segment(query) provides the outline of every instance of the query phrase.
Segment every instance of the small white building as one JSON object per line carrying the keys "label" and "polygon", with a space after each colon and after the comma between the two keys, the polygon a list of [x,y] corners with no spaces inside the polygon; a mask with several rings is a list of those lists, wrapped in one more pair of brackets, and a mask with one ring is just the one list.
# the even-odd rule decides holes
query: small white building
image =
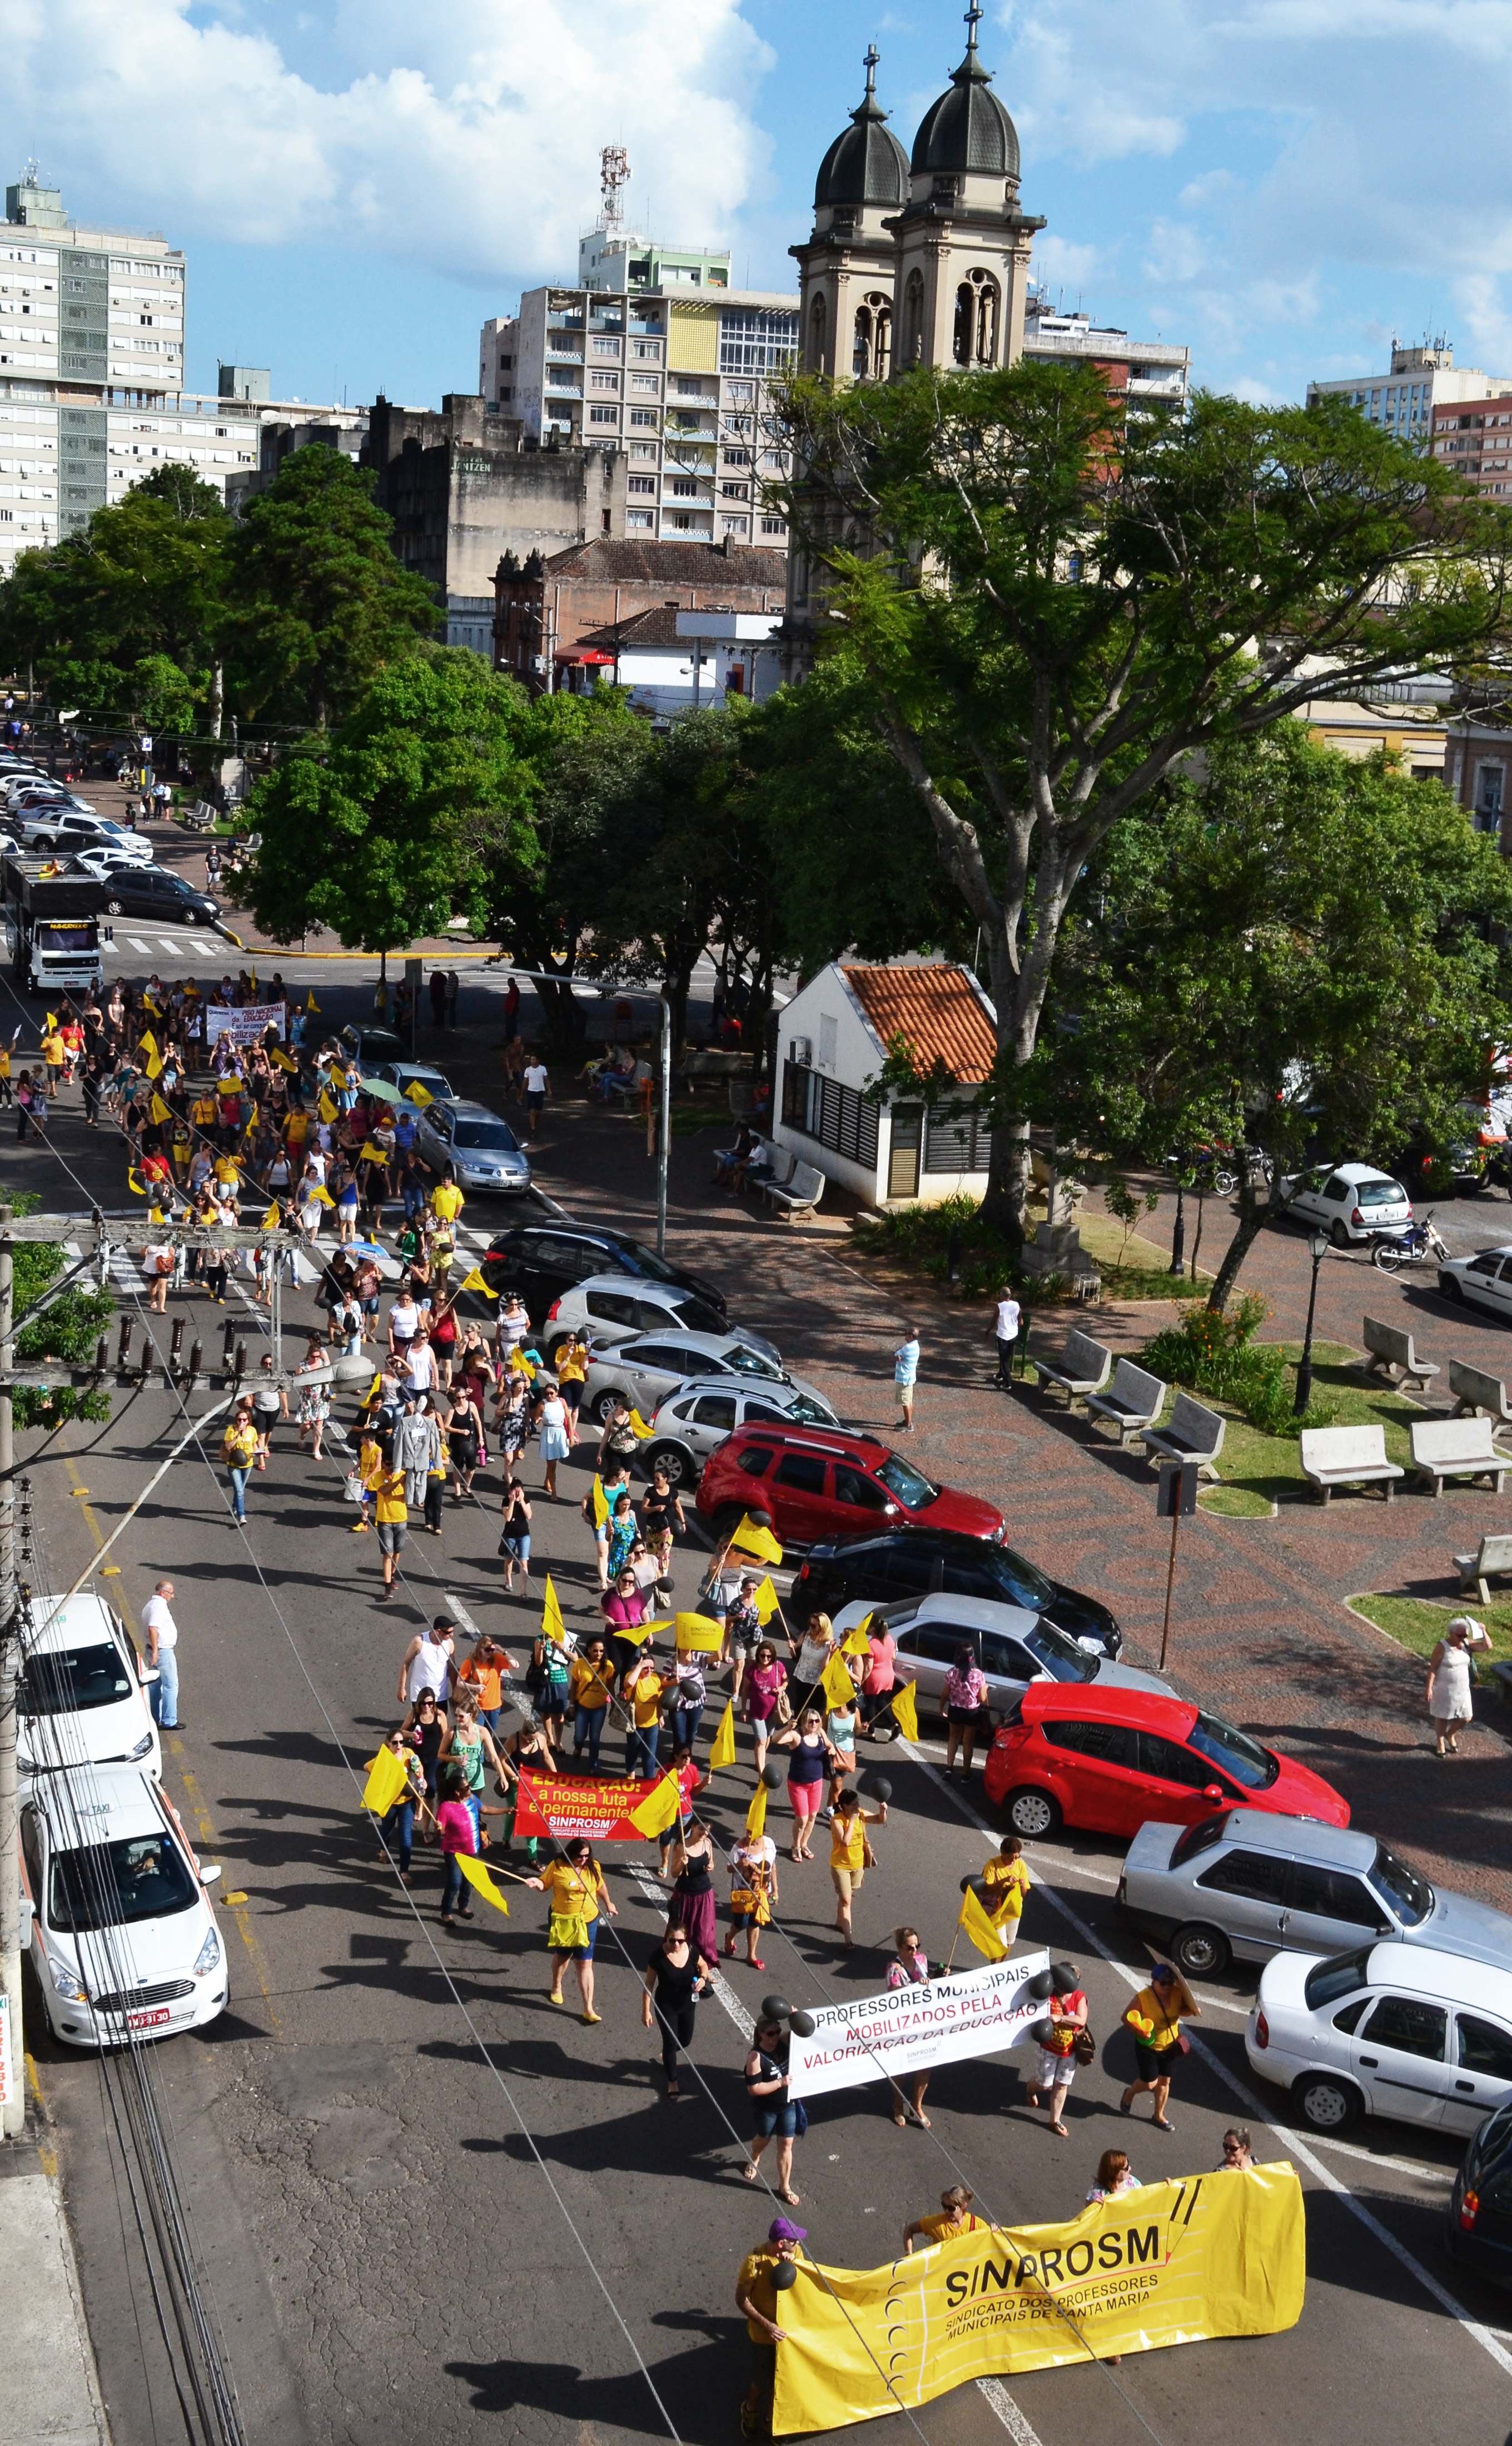
{"label": "small white building", "polygon": [[661,724],[686,712],[717,706],[728,696],[744,695],[755,701],[770,695],[780,684],[779,650],[773,641],[781,621],[777,614],[682,611],[671,604],[649,609],[584,634],[571,664],[562,667],[559,686],[586,694],[600,676],[627,692],[633,709]]}
{"label": "small white building", "polygon": [[[953,964],[865,967],[835,963],[803,987],[780,1014],[772,1135],[777,1141],[872,1207],[917,1202],[936,1203],[958,1193],[980,1197],[988,1187],[991,1122],[977,1102],[996,1055],[994,1007],[970,970]],[[889,1045],[904,1039],[921,1074],[941,1063],[956,1084],[937,1106],[894,1092],[880,1104],[862,1092],[885,1066]]]}

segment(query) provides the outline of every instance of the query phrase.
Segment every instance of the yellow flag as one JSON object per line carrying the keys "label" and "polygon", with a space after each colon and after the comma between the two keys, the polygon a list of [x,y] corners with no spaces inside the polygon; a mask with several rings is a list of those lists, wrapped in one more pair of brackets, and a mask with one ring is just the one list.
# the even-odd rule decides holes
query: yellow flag
{"label": "yellow flag", "polygon": [[474,1267],[463,1280],[460,1288],[464,1290],[470,1290],[480,1292],[492,1299],[496,1299],[501,1295],[488,1285],[480,1268]]}
{"label": "yellow flag", "polygon": [[661,1620],[647,1620],[636,1626],[615,1625],[614,1631],[614,1637],[638,1646],[647,1642],[655,1630],[667,1628],[670,1621],[665,1618]]}
{"label": "yellow flag", "polygon": [[150,1081],[156,1080],[164,1066],[161,1057],[154,1050],[149,1056],[144,1065],[145,1074]]}
{"label": "yellow flag", "polygon": [[536,1364],[527,1355],[520,1345],[517,1344],[510,1354],[509,1365],[522,1373],[528,1381],[533,1379],[537,1371]]}
{"label": "yellow flag", "polygon": [[545,1639],[566,1646],[566,1631],[559,1603],[551,1576],[548,1571],[545,1586],[542,1623],[542,1635]]}
{"label": "yellow flag", "polygon": [[709,1769],[731,1767],[736,1761],[736,1746],[732,1700],[728,1702],[711,1744],[709,1759]]}
{"label": "yellow flag", "polygon": [[366,1160],[387,1162],[387,1157],[383,1150],[369,1138],[366,1138],[360,1151],[358,1160]]}
{"label": "yellow flag", "polygon": [[255,994],[257,985],[257,981],[255,968],[251,970],[250,977],[250,986]]}
{"label": "yellow flag", "polygon": [[724,1629],[720,1623],[707,1616],[691,1612],[678,1612],[675,1618],[675,1645],[680,1651],[696,1651],[718,1652],[724,1645]]}
{"label": "yellow flag", "polygon": [[128,1168],[127,1185],[130,1192],[135,1195],[144,1196],[148,1194],[134,1168]]}
{"label": "yellow flag", "polygon": [[422,1108],[433,1101],[432,1094],[419,1082],[415,1081],[404,1091],[407,1101]]}
{"label": "yellow flag", "polygon": [[507,1901],[486,1866],[474,1855],[460,1853],[455,1855],[462,1873],[482,1897],[504,1915],[510,1915]]}
{"label": "yellow flag", "polygon": [[653,1436],[655,1430],[645,1421],[636,1408],[633,1405],[630,1414],[630,1424],[638,1439],[648,1439]]}
{"label": "yellow flag", "polygon": [[281,1219],[281,1209],[276,1198],[270,1206],[263,1218],[264,1229],[277,1229]]}
{"label": "yellow flag", "polygon": [[[150,1057],[157,1057],[159,1049],[155,1038],[151,1031],[144,1031],[139,1042],[139,1051],[145,1051]],[[53,1016],[50,1012],[47,1016],[47,1023],[49,1026],[56,1025]]]}
{"label": "yellow flag", "polygon": [[155,1092],[150,1101],[150,1116],[154,1122],[161,1124],[170,1120],[170,1109],[161,1096]]}
{"label": "yellow flag", "polygon": [[327,1091],[322,1089],[318,1101],[317,1109],[320,1120],[328,1124],[333,1123],[337,1117],[337,1107]]}
{"label": "yellow flag", "polygon": [[846,1655],[870,1656],[870,1649],[867,1632],[872,1616],[868,1615],[860,1624],[855,1626],[842,1644],[841,1653]]}
{"label": "yellow flag", "polygon": [[657,1837],[672,1825],[681,1813],[681,1789],[675,1778],[667,1772],[656,1787],[631,1815],[630,1822],[646,1837]]}
{"label": "yellow flag", "polygon": [[344,1090],[348,1083],[348,1075],[344,1066],[338,1063],[331,1065],[329,1076],[331,1085],[339,1090]]}
{"label": "yellow flag", "polygon": [[595,1473],[592,1490],[594,1514],[595,1529],[603,1525],[610,1516],[610,1507],[607,1500],[600,1477]]}
{"label": "yellow flag", "polygon": [[910,1683],[898,1685],[893,1696],[892,1712],[900,1737],[911,1741],[918,1740],[918,1732],[915,1685]]}
{"label": "yellow flag", "polygon": [[323,1186],[317,1186],[312,1194],[314,1201],[328,1208],[333,1208],[334,1202],[330,1194]]}
{"label": "yellow flag", "polygon": [[287,1073],[296,1074],[298,1065],[293,1059],[279,1048],[275,1047],[271,1050],[271,1057],[274,1063]]}
{"label": "yellow flag", "polygon": [[992,1962],[1002,1959],[1010,1949],[969,1885],[964,1895],[958,1924],[976,1949]]}
{"label": "yellow flag", "polygon": [[402,1796],[407,1787],[408,1778],[404,1760],[386,1744],[368,1764],[369,1772],[361,1805],[378,1815],[385,1815]]}
{"label": "yellow flag", "polygon": [[752,1599],[760,1625],[765,1628],[774,1613],[779,1610],[780,1602],[769,1575],[765,1575],[755,1590]]}
{"label": "yellow flag", "polygon": [[312,988],[307,995],[307,1011],[313,1013],[318,1013],[320,1007],[315,1001]]}
{"label": "yellow flag", "polygon": [[55,1012],[48,1011],[45,1015],[47,1027],[50,1030],[57,1027],[57,1016]]}
{"label": "yellow flag", "polygon": [[167,1218],[159,1205],[155,1204],[150,1208],[148,1220],[152,1224],[162,1225],[166,1224]]}
{"label": "yellow flag", "polygon": [[820,1685],[830,1707],[837,1710],[851,1707],[855,1699],[855,1684],[840,1655],[833,1652],[826,1665]]}
{"label": "yellow flag", "polygon": [[739,1551],[752,1554],[771,1566],[781,1566],[784,1558],[782,1546],[770,1531],[753,1522],[747,1513],[732,1535],[731,1544]]}
{"label": "yellow flag", "polygon": [[767,1788],[764,1783],[758,1785],[747,1811],[746,1822],[747,1835],[753,1839],[759,1839],[765,1832],[767,1798]]}

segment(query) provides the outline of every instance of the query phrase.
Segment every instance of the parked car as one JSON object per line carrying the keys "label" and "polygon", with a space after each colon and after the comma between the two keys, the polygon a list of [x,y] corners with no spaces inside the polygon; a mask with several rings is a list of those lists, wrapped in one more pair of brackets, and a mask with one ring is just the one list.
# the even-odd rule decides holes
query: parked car
{"label": "parked car", "polygon": [[1365,2114],[1468,2134],[1492,2111],[1512,2100],[1512,1971],[1392,1939],[1322,1960],[1285,1952],[1266,1964],[1244,2040],[1255,2075],[1292,2093],[1304,2125],[1337,2135]]}
{"label": "parked car", "polygon": [[811,1548],[796,1577],[787,1609],[796,1626],[819,1610],[835,1617],[853,1600],[898,1603],[934,1592],[982,1598],[1038,1612],[1077,1640],[1092,1640],[1110,1659],[1120,1655],[1124,1638],[1115,1618],[1102,1603],[1049,1578],[1011,1547],[931,1525],[819,1544]]}
{"label": "parked car", "polygon": [[221,1875],[218,1864],[201,1870],[167,1796],[139,1766],[114,1765],[65,1769],[28,1782],[20,1813],[24,1882],[32,1909],[29,1955],[53,2037],[68,2046],[92,2047],[127,2042],[128,2034],[169,2035],[214,2021],[228,2001],[228,1962],[206,1889]]}
{"label": "parked car", "polygon": [[104,882],[105,913],[182,926],[215,926],[220,918],[220,903],[188,883],[182,875],[172,870],[149,864],[119,867]]}
{"label": "parked car", "polygon": [[1177,1695],[1162,1677],[1110,1662],[1093,1643],[1077,1641],[1038,1611],[976,1598],[933,1594],[902,1605],[875,1609],[861,1601],[846,1606],[833,1621],[838,1635],[846,1633],[869,1618],[895,1636],[900,1677],[914,1683],[920,1706],[930,1703],[942,1717],[946,1678],[961,1646],[971,1648],[987,1680],[989,1711],[1001,1716],[1015,1707],[1031,1683],[1044,1678],[1083,1687],[1091,1684]]}
{"label": "parked car", "polygon": [[643,1455],[648,1474],[660,1465],[672,1486],[682,1489],[695,1484],[709,1455],[740,1427],[747,1423],[838,1427],[841,1423],[832,1409],[817,1393],[764,1379],[754,1383],[735,1383],[727,1377],[713,1380],[694,1379],[662,1402],[652,1421],[654,1436]]}
{"label": "parked car", "polygon": [[[554,1355],[558,1345],[579,1331],[588,1333],[595,1351],[606,1351],[637,1334],[675,1331],[724,1335],[727,1320],[695,1291],[678,1284],[664,1284],[611,1272],[592,1277],[563,1293],[549,1308],[541,1335],[542,1348]],[[745,1327],[740,1327],[741,1340],[781,1367],[781,1354],[773,1344]]]}
{"label": "parked car", "polygon": [[117,1613],[96,1594],[78,1594],[51,1610],[25,1645],[18,1697],[17,1755],[22,1774],[39,1774],[85,1763],[130,1762],[156,1778],[161,1774],[161,1743],[144,1691],[158,1679],[156,1669],[141,1665]]}
{"label": "parked car", "polygon": [[1152,1820],[1141,1826],[1125,1858],[1116,1900],[1133,1922],[1165,1950],[1188,1978],[1219,1974],[1233,1958],[1262,1962],[1283,1949],[1328,1955],[1359,1945],[1365,1931],[1512,1968],[1512,1918],[1476,1900],[1436,1888],[1370,1834],[1310,1819],[1240,1807],[1184,1827]]}
{"label": "parked car", "polygon": [[1455,2178],[1446,2217],[1445,2239],[1448,2256],[1496,2284],[1512,2287],[1512,2106],[1511,2102],[1493,2112],[1475,2131]]}
{"label": "parked car", "polygon": [[416,1137],[417,1154],[438,1174],[449,1163],[459,1184],[465,1190],[485,1193],[519,1195],[529,1189],[532,1180],[528,1157],[509,1124],[487,1107],[471,1100],[438,1100],[419,1110]]}
{"label": "parked car", "polygon": [[1399,1229],[1412,1220],[1412,1205],[1407,1191],[1396,1179],[1366,1164],[1349,1163],[1324,1173],[1320,1166],[1311,1180],[1292,1195],[1300,1175],[1282,1182],[1283,1193],[1291,1198],[1287,1211],[1290,1218],[1312,1228],[1323,1227],[1337,1249],[1368,1241],[1375,1232]]}
{"label": "parked car", "polygon": [[523,1300],[533,1319],[543,1321],[552,1303],[580,1282],[611,1271],[692,1289],[723,1319],[728,1315],[726,1299],[713,1284],[663,1259],[642,1242],[609,1227],[582,1223],[567,1216],[555,1216],[497,1233],[481,1264],[491,1290],[515,1290]]}
{"label": "parked car", "polygon": [[718,1533],[753,1503],[771,1515],[775,1533],[782,1544],[804,1547],[846,1533],[921,1521],[975,1538],[1001,1540],[1004,1519],[995,1506],[976,1496],[935,1484],[922,1471],[878,1439],[862,1435],[792,1427],[743,1427],[709,1461],[699,1486],[697,1507]]}
{"label": "parked car", "polygon": [[400,1059],[380,1061],[370,1075],[395,1087],[402,1096],[408,1097],[411,1085],[418,1083],[429,1099],[456,1100],[457,1092],[444,1072],[433,1066]]}
{"label": "parked car", "polygon": [[1015,1715],[995,1736],[983,1773],[987,1800],[1005,1811],[1012,1832],[1026,1839],[1045,1838],[1066,1824],[1131,1838],[1149,1818],[1187,1825],[1232,1802],[1288,1815],[1311,1815],[1340,1826],[1349,1824],[1349,1804],[1322,1778],[1191,1702],[1159,1695],[1038,1682],[1027,1691]]}
{"label": "parked car", "polygon": [[785,1374],[780,1364],[736,1331],[715,1334],[668,1332],[630,1338],[602,1353],[592,1352],[586,1379],[584,1402],[589,1414],[601,1421],[607,1419],[615,1397],[621,1395],[649,1421],[670,1396],[694,1379],[757,1379],[773,1386],[788,1386],[822,1402],[816,1388]]}
{"label": "parked car", "polygon": [[1483,1308],[1504,1321],[1512,1322],[1512,1247],[1503,1247],[1468,1256],[1445,1258],[1438,1269],[1438,1289],[1447,1298]]}
{"label": "parked car", "polygon": [[144,854],[115,846],[91,843],[70,849],[71,864],[103,882],[124,871],[134,871],[151,862],[150,849],[144,849]]}
{"label": "parked car", "polygon": [[348,1062],[354,1061],[362,1075],[383,1075],[382,1064],[403,1061],[407,1049],[401,1036],[393,1030],[381,1026],[359,1027],[349,1024],[342,1028],[337,1039]]}
{"label": "parked car", "polygon": [[74,818],[85,818],[95,823],[106,821],[92,805],[57,784],[47,783],[23,787],[9,794],[11,810],[20,815],[27,829],[34,825],[49,830],[56,823]]}

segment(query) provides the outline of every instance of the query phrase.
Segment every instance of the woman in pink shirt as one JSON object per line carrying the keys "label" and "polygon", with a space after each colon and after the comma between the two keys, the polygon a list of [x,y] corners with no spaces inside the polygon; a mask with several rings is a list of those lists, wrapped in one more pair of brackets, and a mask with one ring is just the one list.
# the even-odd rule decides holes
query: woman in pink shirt
{"label": "woman in pink shirt", "polygon": [[[862,1738],[876,1738],[873,1728],[879,1716],[890,1702],[896,1684],[895,1663],[897,1651],[896,1642],[883,1626],[880,1629],[868,1629],[869,1663],[861,1684],[861,1703]],[[890,1737],[896,1738],[896,1727],[889,1726]]]}
{"label": "woman in pink shirt", "polygon": [[472,1813],[467,1802],[467,1777],[461,1765],[449,1769],[443,1778],[443,1797],[437,1809],[435,1822],[444,1856],[444,1879],[441,1912],[442,1926],[451,1929],[455,1917],[471,1917],[470,1891],[459,1863],[458,1854],[477,1855],[477,1841]]}
{"label": "woman in pink shirt", "polygon": [[786,1683],[786,1668],[778,1661],[774,1645],[764,1640],[756,1647],[752,1665],[746,1684],[754,1740],[756,1772],[759,1780],[765,1763],[767,1745],[781,1693]]}
{"label": "woman in pink shirt", "polygon": [[976,1735],[986,1721],[987,1679],[977,1663],[973,1647],[964,1643],[957,1650],[943,1687],[947,1726],[947,1777],[954,1772],[957,1744],[963,1746],[962,1779],[969,1781]]}

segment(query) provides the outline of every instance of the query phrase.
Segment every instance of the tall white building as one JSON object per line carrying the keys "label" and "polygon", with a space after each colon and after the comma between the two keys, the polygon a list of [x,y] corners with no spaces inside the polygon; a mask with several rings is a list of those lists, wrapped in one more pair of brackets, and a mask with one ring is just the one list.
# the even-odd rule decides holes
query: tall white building
{"label": "tall white building", "polygon": [[1389,373],[1309,383],[1307,405],[1329,395],[1351,400],[1373,423],[1401,436],[1427,438],[1432,429],[1433,409],[1449,404],[1498,397],[1512,388],[1512,379],[1486,374],[1477,368],[1455,368],[1452,348],[1441,337],[1424,345],[1408,347],[1391,342]]}
{"label": "tall white building", "polygon": [[790,294],[732,290],[728,252],[667,247],[635,234],[602,225],[580,243],[577,286],[539,288],[523,294],[517,315],[485,322],[480,340],[480,387],[486,414],[521,420],[526,435],[539,442],[623,448],[629,460],[627,532],[646,537],[785,546],[786,522],[762,504],[763,482],[786,475],[788,461],[767,404],[770,380],[798,354],[798,300]]}

